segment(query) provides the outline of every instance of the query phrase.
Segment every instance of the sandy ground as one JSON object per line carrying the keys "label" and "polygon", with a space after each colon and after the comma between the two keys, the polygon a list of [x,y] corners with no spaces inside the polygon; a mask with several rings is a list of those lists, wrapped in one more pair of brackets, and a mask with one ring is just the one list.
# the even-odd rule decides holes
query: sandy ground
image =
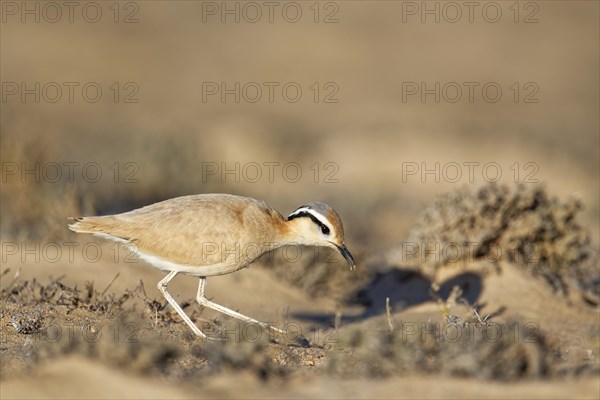
{"label": "sandy ground", "polygon": [[[263,383],[250,374],[226,374],[196,385],[189,384],[184,386],[151,381],[135,376],[128,376],[119,371],[83,359],[69,358],[46,367],[33,377],[12,381],[3,385],[3,397],[8,398],[97,398],[99,394],[106,398],[240,398],[256,397],[265,398],[399,398],[405,399],[434,398],[496,399],[505,398],[560,399],[569,398],[594,399],[598,397],[598,383],[596,379],[574,380],[563,382],[524,382],[511,385],[434,377],[384,379],[375,381],[363,379],[345,380],[317,377],[311,380],[310,388],[304,378],[285,383]],[[73,382],[66,388],[58,387],[57,381]]]}
{"label": "sandy ground", "polygon": [[[407,349],[409,358],[389,370],[379,364],[382,342],[353,342],[352,335],[358,332],[373,336],[388,335],[388,318],[375,301],[370,307],[338,303],[326,297],[314,297],[284,282],[276,281],[270,269],[259,264],[238,273],[209,279],[207,293],[215,300],[261,320],[292,323],[311,343],[307,345],[280,338],[275,341],[257,339],[252,329],[244,330],[231,319],[204,311],[192,314],[199,325],[215,327],[215,320],[230,333],[230,342],[214,344],[195,339],[184,324],[168,310],[159,311],[174,318],[155,322],[156,316],[144,310],[140,296],[132,298],[110,312],[90,311],[88,306],[101,299],[98,294],[86,305],[70,307],[21,295],[23,303],[5,300],[2,317],[2,398],[9,398],[248,398],[448,398],[597,398],[600,393],[598,373],[598,309],[579,299],[572,301],[558,295],[540,278],[533,278],[517,266],[505,263],[499,273],[479,274],[478,269],[449,271],[440,276],[441,292],[457,285],[463,288],[463,298],[477,301],[481,315],[492,314],[490,321],[499,326],[513,320],[527,326],[525,331],[505,330],[502,334],[515,335],[501,346],[482,351],[487,355],[476,362],[483,371],[498,359],[498,369],[486,378],[473,372],[456,372],[456,356],[446,347],[431,362],[448,364],[428,373],[410,365],[419,363],[419,352],[426,348],[427,336],[419,336],[411,343],[409,325],[437,324],[444,328],[446,320],[439,304],[428,294],[429,286],[419,275],[398,280],[392,277],[402,270],[390,270],[387,279],[365,285],[366,297],[391,296],[394,304],[390,314],[396,335],[408,335],[409,339],[401,342]],[[66,264],[30,263],[22,265],[18,282],[31,281],[49,282],[60,275],[65,287],[82,287],[84,282],[93,280],[97,291],[101,293],[117,274],[107,293],[115,293],[117,298],[143,280],[148,299],[162,300],[154,284],[163,274],[145,265],[108,262],[89,263],[78,259]],[[18,333],[13,323],[19,310],[33,316],[36,311],[53,318],[51,324],[44,318],[41,327],[58,326],[62,334],[59,341],[54,334]],[[196,278],[180,277],[169,287],[180,303],[191,300],[196,290]],[[122,330],[119,339],[112,336],[124,309],[134,315],[134,331]],[[474,320],[471,308],[454,304],[451,314]],[[511,375],[514,361],[523,357],[529,364],[516,377]],[[95,334],[85,336],[82,327],[100,327],[103,337],[97,341]],[[475,339],[468,339],[464,354],[469,354],[477,344]],[[352,274],[342,263],[333,265],[339,274]],[[334,330],[336,310],[341,316],[339,328]],[[200,306],[190,306],[186,312],[200,311]],[[3,277],[3,282],[10,282],[13,272]],[[544,337],[527,337],[529,333],[539,333]],[[177,355],[164,358],[173,349]]]}
{"label": "sandy ground", "polygon": [[[202,18],[206,2],[120,2],[117,16],[111,2],[97,2],[103,9],[101,21],[91,23],[76,12],[75,21],[37,22],[18,13],[23,2],[1,2],[7,13],[0,26],[0,70],[3,86],[0,114],[1,165],[0,216],[1,289],[0,398],[600,398],[600,325],[598,303],[600,223],[599,40],[598,1],[520,1],[517,16],[512,2],[491,2],[502,7],[502,20],[491,23],[477,13],[472,23],[463,18],[456,23],[422,19],[418,13],[403,20],[405,6],[442,6],[443,2],[321,2],[316,23],[313,2],[299,2],[305,18],[292,24],[277,14],[275,22],[222,22],[218,14]],[[174,297],[201,328],[215,335],[230,335],[226,344],[198,341],[161,297],[155,285],[164,275],[103,241],[68,232],[66,217],[117,213],[176,196],[200,193],[230,193],[262,199],[285,215],[312,200],[330,203],[344,220],[347,243],[359,265],[353,272],[338,257],[329,262],[308,252],[292,263],[280,253],[235,274],[208,279],[207,293],[215,302],[303,334],[276,338],[193,304],[198,280],[180,275],[169,286]],[[526,267],[510,259],[458,261],[439,268],[429,261],[397,262],[415,229],[418,236],[440,243],[500,237],[502,246],[514,239],[535,246],[545,258]],[[494,204],[472,209],[451,208],[449,226],[441,213],[424,225],[421,212],[437,203],[437,196],[487,184],[494,179],[482,172],[486,164],[500,170],[499,184],[531,188],[541,184],[549,198],[523,205],[516,214],[489,215]],[[204,95],[203,85],[217,82],[230,87],[255,82],[301,85],[302,100],[292,103],[278,95],[274,101]],[[475,100],[406,96],[405,84],[436,85],[470,82],[498,84],[504,92],[500,102],[487,101],[478,90]],[[265,167],[257,182],[242,173],[245,166],[279,163],[272,180]],[[79,85],[74,98],[51,101],[52,89],[72,81]],[[99,85],[105,95],[93,103],[78,90],[87,84]],[[303,175],[296,181],[282,173],[282,165],[297,164]],[[206,166],[240,170],[235,175],[207,174]],[[33,94],[9,93],[12,89],[34,88],[38,81],[40,101]],[[103,175],[97,181],[84,167],[93,163]],[[334,103],[324,102],[332,87],[337,90]],[[450,174],[456,165],[463,166],[458,181]],[[321,23],[334,10],[337,23]],[[466,165],[478,165],[472,180]],[[524,102],[533,87],[535,102]],[[94,245],[86,260],[83,246]],[[135,88],[134,102],[124,102]],[[72,177],[66,165],[77,165]],[[131,14],[137,22],[123,22]],[[564,283],[570,292],[557,290]]]}

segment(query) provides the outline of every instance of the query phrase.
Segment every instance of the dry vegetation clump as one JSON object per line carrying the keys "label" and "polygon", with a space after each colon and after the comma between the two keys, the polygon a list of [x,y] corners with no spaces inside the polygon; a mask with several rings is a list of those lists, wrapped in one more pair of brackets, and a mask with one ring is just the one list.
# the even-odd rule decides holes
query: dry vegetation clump
{"label": "dry vegetation clump", "polygon": [[[96,289],[93,281],[86,281],[82,289],[76,286],[72,287],[62,282],[60,277],[43,284],[36,279],[28,280],[21,280],[15,279],[0,291],[0,298],[3,302],[5,311],[12,309],[17,310],[12,313],[13,325],[18,333],[35,333],[44,332],[57,314],[69,318],[76,319],[83,313],[87,319],[114,319],[125,313],[137,314],[147,322],[149,329],[158,327],[165,328],[182,321],[174,310],[166,310],[168,303],[149,298],[146,293],[142,280],[134,289],[127,289],[122,293],[118,295],[109,291],[112,284],[119,277],[118,273],[108,286],[101,291]],[[201,308],[193,308],[188,314],[193,321],[200,321]],[[179,305],[185,310],[191,305],[194,301],[184,301]],[[139,305],[141,312],[137,311]],[[7,275],[7,269],[3,275]]]}
{"label": "dry vegetation clump", "polygon": [[[136,297],[143,286],[139,286],[132,290],[127,290],[118,297],[113,293],[106,293],[110,285],[101,292],[97,291],[94,286],[94,282],[86,281],[83,290],[63,284],[60,277],[42,285],[37,279],[18,281],[14,281],[0,292],[0,297],[3,302],[17,304],[24,306],[41,306],[46,307],[65,306],[67,314],[77,309],[81,309],[101,313],[107,316],[115,315],[126,310],[124,306],[127,301]],[[113,280],[117,278],[118,274]]]}
{"label": "dry vegetation clump", "polygon": [[[477,307],[466,300],[459,286],[454,286],[445,301],[434,290],[430,293],[437,302],[444,322],[420,321],[398,321],[391,314],[388,302],[387,313],[387,330],[350,327],[339,332],[333,353],[329,358],[327,369],[331,374],[347,377],[357,376],[381,377],[426,374],[435,374],[492,380],[511,381],[529,378],[549,378],[570,375],[578,376],[583,374],[600,375],[600,364],[593,356],[594,346],[587,348],[581,344],[596,343],[600,337],[599,329],[593,329],[576,339],[562,339],[555,335],[544,334],[536,323],[515,321],[497,323],[492,320],[500,311],[483,316],[479,314]],[[468,314],[459,316],[458,308],[463,308]]]}
{"label": "dry vegetation clump", "polygon": [[[96,290],[92,282],[86,282],[84,290],[66,285],[58,278],[43,284],[36,280],[13,280],[0,293],[3,304],[0,316],[2,327],[2,379],[11,374],[18,375],[31,370],[37,365],[65,355],[80,355],[141,374],[161,376],[178,381],[197,379],[225,371],[249,370],[264,379],[274,376],[281,376],[322,359],[324,350],[317,348],[309,349],[295,343],[274,343],[272,337],[264,332],[249,339],[239,332],[255,332],[238,323],[235,328],[213,325],[212,329],[235,333],[225,342],[215,341],[199,342],[175,313],[164,311],[165,304],[148,299],[141,284],[119,296],[107,293],[110,285],[101,292]],[[201,324],[195,310],[188,315]],[[221,332],[211,332],[203,327],[210,336],[219,336]],[[136,309],[140,304],[141,312]]]}
{"label": "dry vegetation clump", "polygon": [[56,342],[45,342],[34,350],[36,360],[42,361],[70,354],[82,355],[119,368],[141,374],[166,378],[172,381],[181,382],[197,381],[221,373],[247,371],[262,379],[285,378],[292,373],[309,365],[305,359],[317,360],[323,357],[323,349],[307,349],[292,345],[275,344],[268,340],[268,334],[252,340],[200,341],[189,332],[176,329],[174,332],[165,329],[140,331],[136,329],[143,323],[135,313],[123,313],[118,318],[95,323],[100,329],[89,336],[92,340],[83,335],[63,336]]}
{"label": "dry vegetation clump", "polygon": [[418,224],[411,232],[408,241],[403,248],[402,263],[416,265],[424,272],[433,277],[438,268],[452,264],[465,265],[482,260],[497,265],[500,260],[518,264],[534,275],[541,276],[557,290],[567,293],[568,289],[582,289],[600,294],[597,253],[590,243],[590,235],[577,221],[577,216],[583,207],[581,201],[574,199],[563,200],[550,196],[543,187],[519,185],[512,186],[489,184],[475,190],[461,189],[443,196],[424,212]]}
{"label": "dry vegetation clump", "polygon": [[344,376],[360,376],[383,377],[394,375],[413,375],[421,373],[434,373],[446,375],[498,380],[513,380],[525,378],[541,378],[555,375],[554,365],[558,354],[540,332],[524,329],[519,323],[501,324],[487,323],[483,325],[473,324],[404,323],[392,332],[381,331],[377,332],[354,331],[340,336],[339,349],[352,349],[349,353],[335,353],[328,367],[332,373]]}

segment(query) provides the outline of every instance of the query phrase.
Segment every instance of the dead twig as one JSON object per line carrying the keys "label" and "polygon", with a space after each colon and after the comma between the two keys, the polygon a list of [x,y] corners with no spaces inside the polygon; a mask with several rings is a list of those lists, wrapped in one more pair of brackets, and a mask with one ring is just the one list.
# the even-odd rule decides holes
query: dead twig
{"label": "dead twig", "polygon": [[[21,267],[19,267],[16,272],[14,276],[12,281],[9,284],[4,290],[9,291],[14,285],[17,281],[20,275]],[[3,274],[3,275],[8,272],[8,268]]]}
{"label": "dead twig", "polygon": [[104,296],[105,294],[112,285],[116,280],[119,277],[120,273],[117,273],[111,281],[103,291],[101,294],[101,296]]}
{"label": "dead twig", "polygon": [[490,316],[490,314],[487,315],[482,319],[477,311],[476,307],[473,306],[472,309],[479,323],[485,326],[486,325],[489,323],[488,320]]}
{"label": "dead twig", "polygon": [[395,326],[392,320],[391,316],[391,312],[390,301],[389,297],[386,297],[386,312],[388,325],[390,332],[394,332],[395,328]]}

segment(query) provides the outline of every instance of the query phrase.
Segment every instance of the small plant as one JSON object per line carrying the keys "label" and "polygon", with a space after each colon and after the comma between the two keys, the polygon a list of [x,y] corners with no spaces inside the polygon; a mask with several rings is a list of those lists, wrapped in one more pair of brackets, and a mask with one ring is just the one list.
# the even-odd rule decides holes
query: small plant
{"label": "small plant", "polygon": [[416,227],[411,231],[408,241],[419,249],[406,255],[401,264],[416,265],[427,275],[435,276],[437,270],[452,265],[466,266],[470,264],[497,267],[501,261],[519,265],[533,275],[543,277],[554,289],[566,294],[569,288],[588,288],[598,280],[597,254],[590,243],[590,235],[577,221],[577,216],[584,206],[576,199],[563,200],[550,196],[543,186],[512,186],[489,184],[475,190],[463,189],[444,195],[425,211]]}

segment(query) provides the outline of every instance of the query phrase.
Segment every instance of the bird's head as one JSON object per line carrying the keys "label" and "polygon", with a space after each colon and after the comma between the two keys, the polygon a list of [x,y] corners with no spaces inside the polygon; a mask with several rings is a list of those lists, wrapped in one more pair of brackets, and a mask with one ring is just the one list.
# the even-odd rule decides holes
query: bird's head
{"label": "bird's head", "polygon": [[292,241],[299,244],[311,246],[324,246],[334,248],[343,256],[350,266],[351,270],[355,268],[355,260],[346,246],[344,242],[344,233],[342,221],[334,209],[322,202],[312,202],[298,208],[287,217],[287,224],[293,236]]}

